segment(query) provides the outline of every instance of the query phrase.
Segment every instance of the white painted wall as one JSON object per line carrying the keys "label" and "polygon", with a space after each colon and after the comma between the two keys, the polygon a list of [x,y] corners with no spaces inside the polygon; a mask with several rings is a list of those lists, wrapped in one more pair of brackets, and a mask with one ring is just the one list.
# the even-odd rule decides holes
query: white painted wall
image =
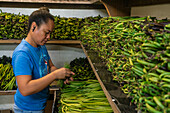
{"label": "white painted wall", "polygon": [[[82,18],[92,16],[97,16],[99,15],[103,17],[107,17],[108,15],[106,10],[104,9],[50,9],[50,13],[55,16],[61,15],[59,16],[62,17],[73,17]],[[1,8],[2,12],[5,12],[17,14],[21,13],[19,14],[29,15],[34,11],[38,9],[39,8],[14,8],[0,7],[0,10]]]}
{"label": "white painted wall", "polygon": [[157,19],[163,19],[167,18],[170,19],[170,12],[169,14],[170,8],[170,4],[163,4],[159,5],[154,5],[144,6],[132,7],[131,10],[131,16],[142,16],[140,17],[148,16],[157,17]]}

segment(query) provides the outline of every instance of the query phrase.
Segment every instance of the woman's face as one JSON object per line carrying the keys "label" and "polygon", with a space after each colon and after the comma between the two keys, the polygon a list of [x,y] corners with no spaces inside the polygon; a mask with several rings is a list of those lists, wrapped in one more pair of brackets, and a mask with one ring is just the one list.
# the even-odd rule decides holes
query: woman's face
{"label": "woman's face", "polygon": [[35,35],[34,40],[37,45],[44,45],[48,40],[49,38],[50,40],[50,35],[54,27],[54,23],[53,20],[49,19],[47,23],[43,23],[43,24],[39,26],[37,30],[35,30]]}

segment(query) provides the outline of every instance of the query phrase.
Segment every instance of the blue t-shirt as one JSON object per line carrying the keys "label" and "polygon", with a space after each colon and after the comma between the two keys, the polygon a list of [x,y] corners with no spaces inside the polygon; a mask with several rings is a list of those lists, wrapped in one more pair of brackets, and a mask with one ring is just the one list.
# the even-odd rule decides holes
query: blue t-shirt
{"label": "blue t-shirt", "polygon": [[[38,79],[44,76],[49,73],[49,60],[50,58],[46,48],[44,44],[44,46],[38,46],[37,48],[32,46],[26,41],[23,39],[19,45],[16,48],[13,53],[12,59],[12,63],[13,69],[15,76],[24,75],[28,75],[32,76],[32,79]],[[20,108],[24,110],[33,110],[31,111],[41,110],[45,108],[47,99],[48,99],[49,93],[49,87],[46,88],[39,92],[28,96],[23,96],[18,89],[17,89],[16,93],[14,97],[15,104]]]}

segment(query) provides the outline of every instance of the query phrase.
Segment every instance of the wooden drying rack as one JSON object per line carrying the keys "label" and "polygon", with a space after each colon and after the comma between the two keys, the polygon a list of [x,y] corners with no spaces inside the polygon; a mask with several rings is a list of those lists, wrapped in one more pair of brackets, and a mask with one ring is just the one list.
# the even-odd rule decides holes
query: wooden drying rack
{"label": "wooden drying rack", "polygon": [[[84,52],[86,56],[87,57],[90,64],[96,76],[96,77],[100,84],[103,90],[105,95],[108,100],[108,101],[110,104],[112,108],[115,113],[121,113],[119,109],[116,105],[112,100],[111,96],[106,89],[100,78],[93,65],[92,62],[89,57],[85,49],[81,43],[81,41],[75,40],[54,40],[52,41],[48,41],[47,44],[65,44],[63,45],[67,44],[80,45]],[[19,44],[21,41],[22,40],[0,40],[0,44]],[[16,90],[11,90],[6,91],[0,91],[0,95],[14,95],[16,92]],[[54,94],[56,90],[59,90],[59,88],[51,88],[50,90],[50,94]]]}

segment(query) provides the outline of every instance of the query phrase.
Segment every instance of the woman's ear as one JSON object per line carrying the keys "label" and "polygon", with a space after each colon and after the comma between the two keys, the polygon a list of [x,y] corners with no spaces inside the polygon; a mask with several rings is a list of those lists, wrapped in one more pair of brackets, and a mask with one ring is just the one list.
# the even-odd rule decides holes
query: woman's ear
{"label": "woman's ear", "polygon": [[36,23],[34,21],[32,24],[31,30],[32,28],[32,31],[33,33],[36,28]]}
{"label": "woman's ear", "polygon": [[32,30],[33,33],[36,27],[34,26]]}

